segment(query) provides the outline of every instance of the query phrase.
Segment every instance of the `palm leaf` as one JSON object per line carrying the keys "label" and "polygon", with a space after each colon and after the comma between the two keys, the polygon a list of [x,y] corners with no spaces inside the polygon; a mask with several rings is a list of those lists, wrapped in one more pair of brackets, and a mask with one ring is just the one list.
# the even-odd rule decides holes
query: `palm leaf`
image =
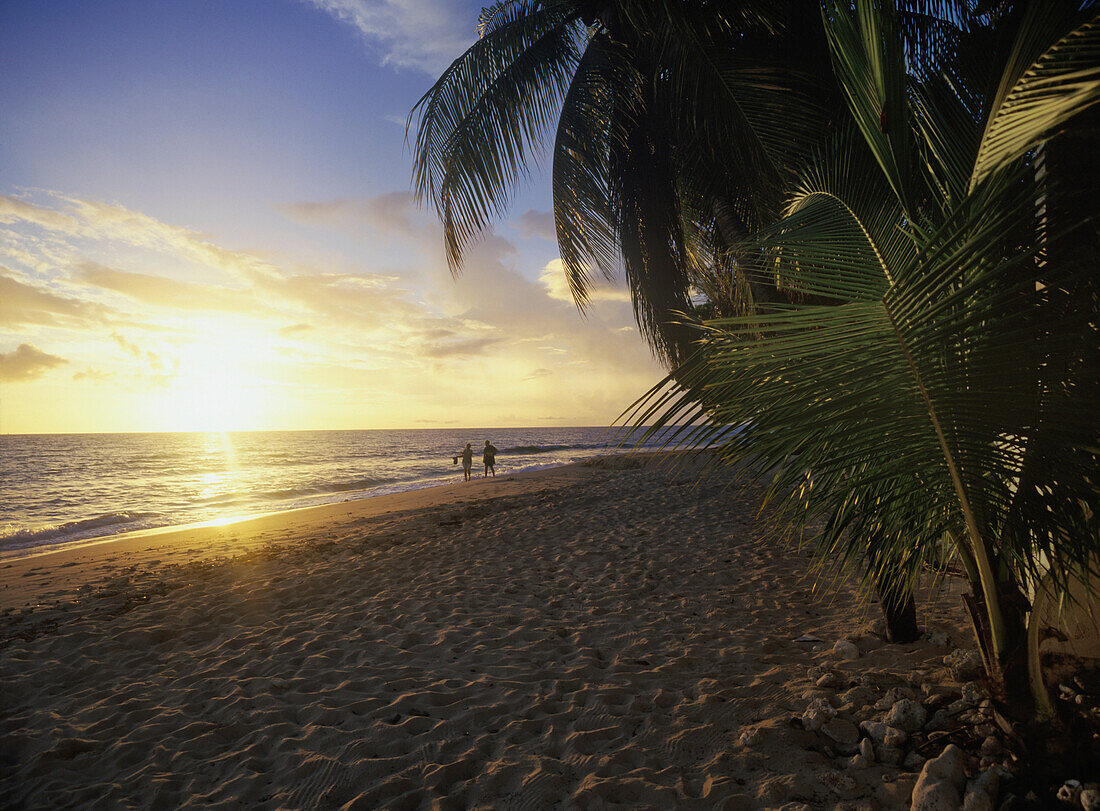
{"label": "palm leaf", "polygon": [[854,10],[849,10],[849,4],[834,0],[824,6],[823,17],[835,74],[847,98],[852,116],[904,209],[911,217],[916,194],[913,187],[910,117],[907,96],[907,83],[896,12],[876,0],[856,0]]}
{"label": "palm leaf", "polygon": [[1056,36],[1065,28],[1067,15],[1063,6],[1031,3],[1020,25],[1018,35],[989,117],[973,169],[972,186],[1035,146],[1056,128],[1100,99],[1100,13],[1094,12],[1085,20],[1051,44],[1052,36]]}
{"label": "palm leaf", "polygon": [[580,55],[581,32],[570,7],[548,6],[532,1],[510,3],[497,12],[487,33],[456,60],[417,104],[412,113],[419,113],[414,162],[414,184],[418,199],[431,201],[441,216],[448,259],[452,270],[457,270],[465,246],[487,226],[491,217],[505,211],[516,180],[526,172],[533,145],[540,143],[550,126]]}
{"label": "palm leaf", "polygon": [[562,106],[554,147],[553,168],[554,213],[559,251],[575,302],[583,311],[587,300],[591,269],[597,268],[605,278],[612,278],[621,268],[621,257],[612,207],[609,159],[612,139],[624,140],[621,126],[613,130],[613,122],[620,125],[624,122],[624,115],[612,116],[612,109],[632,106],[638,82],[621,46],[599,32],[593,37],[579,63]]}

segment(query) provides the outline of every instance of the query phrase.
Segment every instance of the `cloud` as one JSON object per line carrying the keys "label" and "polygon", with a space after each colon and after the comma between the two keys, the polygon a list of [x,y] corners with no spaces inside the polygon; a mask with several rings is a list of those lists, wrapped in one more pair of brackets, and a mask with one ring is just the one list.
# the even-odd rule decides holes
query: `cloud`
{"label": "cloud", "polygon": [[[49,263],[56,280],[67,270],[74,280],[101,291],[121,294],[144,305],[186,312],[224,312],[260,317],[280,316],[284,323],[314,320],[309,316],[320,315],[349,327],[370,330],[392,325],[395,330],[429,316],[422,304],[412,303],[413,293],[396,285],[397,277],[377,274],[300,272],[292,274],[251,252],[225,249],[201,235],[120,206],[49,193],[59,210],[4,197],[6,221],[17,221],[15,235],[25,249],[35,245],[26,225],[53,229],[51,238],[71,257],[110,250],[116,256],[124,246],[151,250],[152,256],[141,261],[196,276],[195,263],[222,271],[229,278],[211,283],[182,280],[169,275],[116,268],[85,259]],[[118,312],[89,295],[86,302],[62,297],[36,285],[0,274],[0,323],[91,326]],[[408,192],[395,192],[373,197],[287,207],[299,219],[321,223],[353,222],[413,239],[422,237],[426,218],[414,219],[416,208]],[[145,313],[150,324],[158,317]]]}
{"label": "cloud", "polygon": [[282,337],[289,338],[301,335],[315,329],[315,327],[309,324],[300,323],[282,327],[278,330],[278,334]]}
{"label": "cloud", "polygon": [[144,349],[127,339],[117,332],[112,332],[110,337],[131,356],[139,360],[145,361],[149,364],[150,368],[157,372],[162,372],[165,368],[165,364],[161,357],[151,350]]}
{"label": "cloud", "polygon": [[45,288],[22,281],[2,273],[6,268],[0,267],[0,326],[40,325],[74,327],[85,327],[104,322],[113,311],[104,305],[91,302],[86,302],[54,293]]}
{"label": "cloud", "polygon": [[111,382],[117,378],[117,373],[110,372],[95,368],[89,369],[74,373],[72,378],[74,382],[87,381],[98,384]]}
{"label": "cloud", "polygon": [[242,313],[254,313],[258,308],[255,297],[242,290],[212,285],[202,285],[175,280],[167,277],[114,269],[92,262],[82,262],[77,268],[77,277],[90,285],[120,293],[144,303],[167,308],[191,310],[215,310]]}
{"label": "cloud", "polygon": [[86,239],[117,241],[128,245],[167,252],[222,271],[242,280],[256,280],[277,273],[277,269],[261,258],[248,252],[226,249],[214,244],[203,234],[181,227],[168,224],[148,215],[118,205],[49,193],[69,210],[64,212],[29,203],[10,196],[0,195],[0,223],[11,224],[20,222],[41,227],[53,232]]}
{"label": "cloud", "polygon": [[364,225],[381,234],[408,237],[423,231],[428,219],[418,211],[414,197],[410,192],[396,191],[369,197],[344,198],[323,202],[301,202],[276,206],[278,211],[291,220],[314,227],[335,228],[359,232]]}
{"label": "cloud", "polygon": [[369,45],[383,50],[382,64],[417,69],[435,78],[476,39],[476,18],[470,18],[467,11],[451,0],[306,0],[314,6],[353,26]]}
{"label": "cloud", "polygon": [[[574,299],[566,275],[563,263],[559,257],[546,264],[540,274],[539,280],[546,288],[550,297],[557,300],[573,303]],[[613,287],[604,280],[602,276],[597,275],[590,283],[588,290],[588,301],[593,303],[604,302],[627,302],[631,301],[629,291],[623,287]]]}
{"label": "cloud", "polygon": [[552,370],[545,368],[537,368],[530,373],[525,379],[530,380],[548,376],[553,374]]}
{"label": "cloud", "polygon": [[291,275],[268,279],[261,284],[263,289],[299,306],[303,305],[311,311],[360,329],[372,329],[396,323],[405,323],[423,316],[423,308],[408,300],[409,292],[401,288],[393,287],[394,277],[372,274],[345,274],[320,273]]}
{"label": "cloud", "polygon": [[68,363],[66,359],[44,352],[29,344],[25,343],[20,345],[13,351],[6,353],[0,353],[0,380],[11,382],[32,380],[41,377],[54,367]]}
{"label": "cloud", "polygon": [[529,209],[517,219],[515,224],[523,237],[534,237],[553,241],[557,240],[554,215],[552,211],[537,211],[533,209]]}
{"label": "cloud", "polygon": [[502,343],[504,339],[498,336],[487,336],[475,338],[467,338],[424,345],[419,350],[420,355],[430,358],[438,358],[458,356],[467,356],[483,354],[489,349]]}
{"label": "cloud", "polygon": [[71,216],[6,195],[0,194],[0,223],[12,224],[18,221],[22,221],[53,230],[69,231],[77,227],[77,221]]}

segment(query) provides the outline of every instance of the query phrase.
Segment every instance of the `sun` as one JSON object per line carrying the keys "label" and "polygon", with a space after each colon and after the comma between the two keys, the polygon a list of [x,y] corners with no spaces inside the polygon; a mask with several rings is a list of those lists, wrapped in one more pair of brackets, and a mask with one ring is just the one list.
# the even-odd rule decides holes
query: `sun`
{"label": "sun", "polygon": [[181,347],[173,383],[162,398],[162,422],[173,431],[212,431],[253,430],[262,427],[270,399],[268,386],[260,373],[260,367],[270,351],[263,335],[232,324],[216,322],[196,331],[196,338]]}

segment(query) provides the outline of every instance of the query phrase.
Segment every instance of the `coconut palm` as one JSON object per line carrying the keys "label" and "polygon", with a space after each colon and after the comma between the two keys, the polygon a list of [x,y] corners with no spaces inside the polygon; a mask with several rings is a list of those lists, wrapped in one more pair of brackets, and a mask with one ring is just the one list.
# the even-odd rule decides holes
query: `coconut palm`
{"label": "coconut palm", "polygon": [[[683,326],[684,312],[706,317],[736,314],[795,298],[806,301],[808,292],[791,288],[775,273],[748,273],[739,251],[743,237],[781,214],[781,193],[805,151],[839,128],[849,113],[829,70],[829,55],[816,0],[730,4],[684,3],[675,0],[514,2],[496,4],[482,12],[479,40],[447,70],[419,102],[414,178],[418,196],[439,211],[451,269],[458,272],[466,247],[506,209],[512,188],[552,135],[553,195],[560,255],[578,306],[584,310],[591,273],[612,277],[621,269],[630,287],[638,324],[657,355],[674,367],[688,355],[694,334]],[[912,597],[897,577],[877,576],[891,641],[910,641],[918,637]],[[921,53],[951,28],[933,13],[936,2],[908,0],[901,16],[907,47]]]}
{"label": "coconut palm", "polygon": [[[707,421],[726,461],[753,459],[772,479],[771,500],[793,528],[821,520],[820,551],[835,560],[859,560],[873,573],[905,574],[910,583],[947,553],[957,560],[974,587],[968,603],[989,674],[1015,716],[1035,719],[1051,711],[1038,671],[1035,627],[1028,651],[1029,600],[1044,580],[1063,585],[1097,571],[1100,449],[1100,293],[1095,102],[1100,98],[1100,15],[1075,3],[1005,3],[979,14],[963,2],[943,11],[951,26],[920,49],[905,50],[899,17],[888,2],[829,0],[823,14],[834,70],[852,111],[853,127],[812,152],[791,189],[784,216],[755,234],[741,249],[743,264],[807,296],[806,303],[776,304],[758,313],[700,323],[700,351],[637,406],[635,424]],[[1068,147],[1091,144],[1075,168],[1067,163]],[[747,426],[730,439],[725,425]]]}
{"label": "coconut palm", "polygon": [[[779,191],[804,144],[828,128],[828,59],[815,6],[805,0],[751,0],[735,5],[664,1],[510,0],[483,10],[477,42],[448,68],[418,104],[413,180],[418,196],[439,211],[451,270],[458,271],[467,247],[506,209],[515,185],[542,153],[552,152],[554,208],[560,253],[575,300],[583,312],[593,273],[611,277],[624,270],[640,329],[658,355],[670,363],[683,359],[689,337],[677,313],[694,311],[693,290],[729,245],[779,211]],[[742,305],[783,298],[766,280],[742,281]],[[799,115],[779,113],[797,107]]]}

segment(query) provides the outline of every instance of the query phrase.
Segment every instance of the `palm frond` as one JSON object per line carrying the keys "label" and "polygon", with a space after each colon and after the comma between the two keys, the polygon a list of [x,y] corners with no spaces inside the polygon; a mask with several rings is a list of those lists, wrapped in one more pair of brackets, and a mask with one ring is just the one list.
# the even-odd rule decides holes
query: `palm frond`
{"label": "palm frond", "polygon": [[[604,34],[598,32],[589,43],[574,75],[562,106],[554,147],[553,174],[554,213],[559,251],[575,302],[583,311],[586,304],[591,270],[596,269],[609,280],[621,269],[621,257],[611,198],[610,157],[612,139],[623,141],[624,109],[637,105],[634,96],[639,84],[623,48]],[[617,107],[620,115],[612,115]]]}
{"label": "palm frond", "polygon": [[910,114],[907,96],[907,75],[905,71],[896,13],[878,0],[856,0],[853,12],[846,1],[831,0],[822,11],[835,74],[847,98],[853,118],[907,214],[912,217],[917,194],[913,187]]}
{"label": "palm frond", "polygon": [[546,6],[531,0],[507,4],[499,13],[503,17],[450,66],[413,109],[419,114],[414,161],[414,187],[420,201],[430,201],[441,216],[449,264],[456,271],[466,245],[486,227],[491,217],[505,211],[516,180],[526,172],[533,145],[539,144],[551,125],[579,57],[583,33],[570,7]]}
{"label": "palm frond", "polygon": [[1020,25],[1017,38],[983,135],[972,173],[972,186],[1019,157],[1051,133],[1054,129],[1100,100],[1100,12],[1095,12],[1086,20],[1054,40],[1064,29],[1066,15],[1039,3],[1032,3]]}

